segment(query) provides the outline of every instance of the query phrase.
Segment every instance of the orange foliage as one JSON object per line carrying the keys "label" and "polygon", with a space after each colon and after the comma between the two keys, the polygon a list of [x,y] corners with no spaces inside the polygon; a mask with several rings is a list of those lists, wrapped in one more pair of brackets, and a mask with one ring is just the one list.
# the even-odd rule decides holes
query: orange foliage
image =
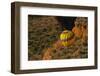
{"label": "orange foliage", "polygon": [[50,48],[48,48],[44,54],[43,59],[44,60],[50,60],[51,58],[51,57],[50,53],[52,49]]}
{"label": "orange foliage", "polygon": [[55,49],[59,49],[64,46],[62,44],[61,41],[61,40],[59,40],[53,44],[53,46]]}
{"label": "orange foliage", "polygon": [[72,32],[74,32],[75,36],[81,38],[82,37],[82,33],[81,29],[75,26],[74,28],[73,26]]}
{"label": "orange foliage", "polygon": [[74,37],[66,42],[70,43],[69,44],[68,46],[69,46],[73,45],[75,41],[75,37]]}

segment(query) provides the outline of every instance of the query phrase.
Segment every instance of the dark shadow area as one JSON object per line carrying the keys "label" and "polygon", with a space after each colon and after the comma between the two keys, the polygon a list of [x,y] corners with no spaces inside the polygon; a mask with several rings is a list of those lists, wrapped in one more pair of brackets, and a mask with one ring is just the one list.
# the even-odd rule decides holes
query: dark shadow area
{"label": "dark shadow area", "polygon": [[61,24],[63,28],[61,29],[65,30],[63,29],[71,30],[72,30],[72,29],[74,26],[74,22],[76,18],[77,17],[61,17],[60,16],[56,17],[57,19]]}

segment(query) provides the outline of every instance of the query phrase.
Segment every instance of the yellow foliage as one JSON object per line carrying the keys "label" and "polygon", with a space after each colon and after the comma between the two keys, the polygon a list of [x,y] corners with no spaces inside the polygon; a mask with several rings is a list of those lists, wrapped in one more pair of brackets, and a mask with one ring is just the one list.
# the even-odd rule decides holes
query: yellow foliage
{"label": "yellow foliage", "polygon": [[70,44],[69,40],[73,37],[73,33],[70,31],[66,30],[62,32],[60,36],[60,40],[63,42],[61,42],[63,46],[69,46]]}

